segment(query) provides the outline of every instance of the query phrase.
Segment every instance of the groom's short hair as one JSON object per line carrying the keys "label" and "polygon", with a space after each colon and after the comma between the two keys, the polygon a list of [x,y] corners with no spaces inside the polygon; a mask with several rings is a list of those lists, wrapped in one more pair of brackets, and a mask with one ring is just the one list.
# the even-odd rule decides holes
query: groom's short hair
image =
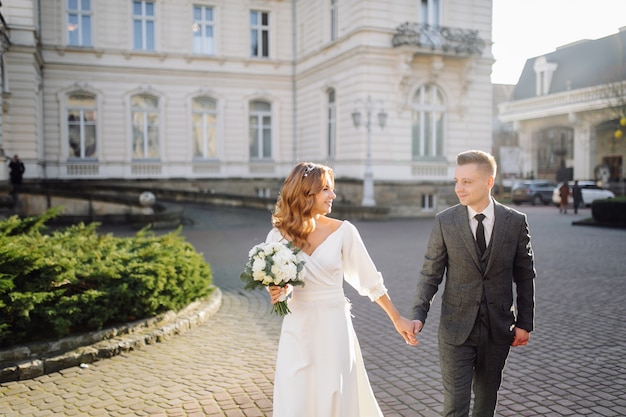
{"label": "groom's short hair", "polygon": [[459,153],[457,156],[457,165],[464,165],[472,163],[476,163],[482,169],[490,175],[495,178],[497,170],[497,164],[495,158],[489,153],[483,151],[477,150],[469,150]]}

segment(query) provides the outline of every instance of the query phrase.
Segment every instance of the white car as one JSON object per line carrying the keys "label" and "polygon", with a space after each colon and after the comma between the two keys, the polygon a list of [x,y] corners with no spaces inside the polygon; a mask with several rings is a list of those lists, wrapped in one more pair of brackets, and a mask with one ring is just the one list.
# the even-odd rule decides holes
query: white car
{"label": "white car", "polygon": [[[611,191],[598,186],[595,181],[580,181],[578,182],[582,192],[582,201],[581,206],[591,206],[591,203],[595,200],[601,199],[614,198],[615,194]],[[560,194],[559,189],[563,183],[559,183],[553,191],[552,200],[556,206],[560,206]],[[569,181],[568,183],[570,191],[568,202],[571,206],[573,203],[572,188],[574,184],[574,181]]]}

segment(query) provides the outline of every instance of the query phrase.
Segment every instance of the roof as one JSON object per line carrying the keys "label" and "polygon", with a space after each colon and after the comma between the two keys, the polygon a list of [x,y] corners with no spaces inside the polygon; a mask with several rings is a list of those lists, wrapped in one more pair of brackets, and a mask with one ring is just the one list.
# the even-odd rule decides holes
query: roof
{"label": "roof", "polygon": [[550,63],[558,64],[552,78],[548,94],[552,94],[565,91],[607,84],[614,82],[626,80],[626,27],[622,27],[618,33],[594,40],[583,40],[557,48],[554,52],[531,58],[527,60],[514,90],[512,100],[519,100],[536,97],[536,74],[534,68],[535,61],[543,57]]}

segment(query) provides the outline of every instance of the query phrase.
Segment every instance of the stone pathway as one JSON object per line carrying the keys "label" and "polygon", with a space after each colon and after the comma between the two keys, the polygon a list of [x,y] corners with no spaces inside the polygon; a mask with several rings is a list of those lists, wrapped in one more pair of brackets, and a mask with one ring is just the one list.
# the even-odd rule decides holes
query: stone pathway
{"label": "stone pathway", "polygon": [[[233,208],[188,206],[185,211],[194,222],[185,226],[183,233],[212,266],[216,282],[223,294],[221,309],[211,320],[167,341],[94,363],[85,369],[76,367],[30,380],[6,383],[0,386],[0,416],[225,416],[232,417],[271,416],[272,380],[280,320],[270,315],[266,293],[244,291],[238,277],[249,249],[264,239],[269,227],[268,212]],[[529,217],[537,261],[537,327],[527,347],[514,349],[509,358],[500,397],[499,416],[626,416],[626,341],[622,336],[626,311],[626,230],[572,226],[572,220],[589,216],[589,209],[584,209],[577,215],[561,215],[552,207],[522,207]],[[408,347],[395,332],[382,310],[350,289],[346,291],[353,304],[354,322],[374,390],[385,416],[430,417],[440,415],[442,399],[436,341],[439,305],[436,301],[418,347]],[[392,298],[404,313],[408,310],[433,219],[409,219],[385,221],[355,221],[375,262],[385,277]],[[133,233],[119,228],[111,228],[117,234]]]}

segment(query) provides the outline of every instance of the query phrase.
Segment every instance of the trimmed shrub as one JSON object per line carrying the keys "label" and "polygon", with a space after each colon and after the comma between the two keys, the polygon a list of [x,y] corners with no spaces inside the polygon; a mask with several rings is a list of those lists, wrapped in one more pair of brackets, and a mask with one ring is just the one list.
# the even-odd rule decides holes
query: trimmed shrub
{"label": "trimmed shrub", "polygon": [[626,225],[626,197],[611,198],[613,199],[598,200],[592,201],[591,210],[593,219],[598,223],[605,224]]}
{"label": "trimmed shrub", "polygon": [[210,267],[203,258],[180,234],[181,230],[157,236],[148,229],[142,229],[134,237],[118,238],[110,234],[100,236],[97,232],[98,223],[75,225],[46,234],[42,233],[46,221],[56,216],[60,210],[53,209],[41,216],[21,220],[15,216],[0,222],[0,348],[34,341],[58,338],[86,331],[98,330],[110,325],[151,317],[170,310],[178,311],[193,301],[208,296],[212,290],[212,277]]}

